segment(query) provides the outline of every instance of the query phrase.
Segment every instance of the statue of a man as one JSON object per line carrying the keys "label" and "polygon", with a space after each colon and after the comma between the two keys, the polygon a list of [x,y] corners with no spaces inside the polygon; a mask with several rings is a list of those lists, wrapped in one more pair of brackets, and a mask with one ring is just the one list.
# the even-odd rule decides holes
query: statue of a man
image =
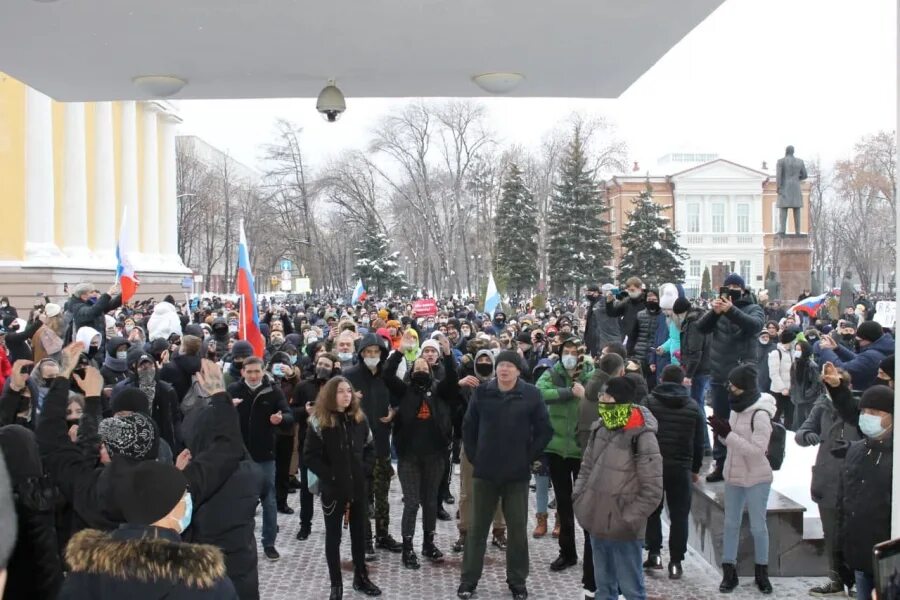
{"label": "statue of a man", "polygon": [[786,147],[785,156],[777,161],[776,176],[776,181],[778,197],[776,206],[780,209],[780,224],[779,233],[783,235],[786,231],[788,209],[793,209],[795,233],[799,235],[801,226],[802,192],[801,183],[807,176],[804,161],[794,156],[794,147],[790,145]]}
{"label": "statue of a man", "polygon": [[774,271],[769,271],[767,279],[765,283],[766,290],[768,291],[769,300],[772,301],[780,299],[781,288]]}

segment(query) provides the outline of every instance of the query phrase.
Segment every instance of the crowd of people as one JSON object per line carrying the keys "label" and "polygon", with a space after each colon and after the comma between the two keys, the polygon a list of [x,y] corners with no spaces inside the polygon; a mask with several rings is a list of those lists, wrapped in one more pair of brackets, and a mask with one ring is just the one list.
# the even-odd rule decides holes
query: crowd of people
{"label": "crowd of people", "polygon": [[[438,299],[426,313],[407,299],[369,299],[354,305],[329,298],[259,303],[264,355],[239,335],[239,305],[214,297],[181,304],[172,299],[123,305],[116,285],[105,293],[83,282],[60,304],[46,299],[25,311],[0,298],[0,502],[0,587],[7,598],[259,598],[258,559],[279,560],[277,513],[294,514],[288,496],[298,495],[296,544],[323,530],[331,600],[344,598],[340,541],[349,533],[354,590],[371,597],[382,594],[366,567],[372,560],[396,560],[413,571],[444,561],[444,550],[463,555],[457,597],[475,597],[489,543],[506,551],[506,582],[514,600],[528,598],[529,538],[557,537],[560,553],[547,567],[559,573],[581,564],[585,598],[645,600],[645,571],[663,571],[675,582],[683,577],[694,485],[721,486],[724,508],[721,593],[735,590],[742,514],[748,512],[755,565],[754,584],[762,594],[771,594],[766,506],[788,430],[800,446],[819,446],[810,491],[822,518],[830,578],[809,591],[814,595],[847,594],[869,600],[873,585],[872,546],[890,538],[895,339],[877,322],[865,300],[850,302],[839,318],[786,311],[731,273],[715,298],[691,302],[677,283],[650,290],[638,278],[586,287],[584,297],[537,306],[527,301],[484,315],[472,299]],[[400,524],[391,524],[390,488],[399,484],[403,496]],[[452,521],[456,504],[457,540],[438,539],[437,520]],[[670,520],[665,562],[662,521],[664,506]],[[255,513],[262,506],[261,540],[255,539]],[[531,511],[537,527],[527,531]]]}

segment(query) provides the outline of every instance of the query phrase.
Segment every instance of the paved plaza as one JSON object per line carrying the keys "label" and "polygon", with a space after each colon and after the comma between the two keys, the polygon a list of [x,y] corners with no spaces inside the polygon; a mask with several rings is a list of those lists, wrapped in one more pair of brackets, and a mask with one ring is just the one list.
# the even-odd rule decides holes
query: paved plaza
{"label": "paved plaza", "polygon": [[[311,600],[328,599],[329,583],[324,555],[325,537],[321,514],[317,503],[311,537],[302,543],[295,538],[299,525],[298,515],[279,515],[280,531],[277,544],[282,559],[275,562],[268,561],[260,554],[260,587],[262,600]],[[438,521],[437,544],[447,557],[443,564],[432,566],[420,556],[422,567],[419,571],[406,570],[401,564],[400,555],[378,550],[378,561],[369,563],[371,579],[382,589],[384,600],[415,599],[453,600],[459,579],[461,556],[452,553],[450,549],[457,536],[456,523]],[[677,582],[669,581],[663,571],[648,576],[648,598],[652,600],[697,600],[722,597],[732,599],[763,598],[749,578],[742,578],[740,587],[729,596],[718,593],[719,572],[690,550],[684,564],[684,578]],[[558,553],[557,541],[549,536],[539,540],[529,539],[531,573],[527,581],[531,599],[582,600],[581,565],[559,573],[550,572],[549,565]],[[478,587],[478,600],[510,599],[505,583],[505,554],[488,544],[484,575]],[[774,594],[768,598],[808,598],[807,590],[821,580],[814,578],[773,578]],[[345,594],[347,598],[364,598],[352,590],[352,568],[349,558],[350,549],[349,534],[346,530],[342,542]],[[391,532],[399,540],[399,523],[402,504],[399,483],[395,477],[391,483]],[[288,502],[298,511],[298,495],[292,493]],[[416,552],[421,550],[421,530],[416,535]],[[452,488],[457,495],[458,481],[455,475]],[[447,505],[448,513],[455,514],[456,506]],[[257,539],[260,534],[260,515],[257,519]],[[529,533],[535,522],[532,514],[529,524]]]}

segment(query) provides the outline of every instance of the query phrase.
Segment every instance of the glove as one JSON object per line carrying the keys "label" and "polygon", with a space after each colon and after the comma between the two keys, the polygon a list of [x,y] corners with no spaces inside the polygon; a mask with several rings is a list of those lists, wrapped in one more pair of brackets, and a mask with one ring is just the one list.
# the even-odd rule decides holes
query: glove
{"label": "glove", "polygon": [[820,436],[814,432],[811,431],[804,433],[803,438],[805,445],[810,446],[818,445],[820,442]]}
{"label": "glove", "polygon": [[722,439],[726,439],[731,432],[730,424],[725,420],[718,417],[712,416],[707,419],[709,424],[716,436]]}

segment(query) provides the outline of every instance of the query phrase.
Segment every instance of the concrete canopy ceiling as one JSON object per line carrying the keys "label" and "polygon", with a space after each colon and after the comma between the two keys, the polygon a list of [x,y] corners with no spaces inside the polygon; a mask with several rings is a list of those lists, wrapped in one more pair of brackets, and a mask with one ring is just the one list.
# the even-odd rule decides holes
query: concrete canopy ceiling
{"label": "concrete canopy ceiling", "polygon": [[60,0],[53,2],[2,0],[0,7],[0,70],[61,101],[136,99],[141,98],[131,79],[144,75],[174,75],[189,82],[175,98],[232,98],[315,97],[329,78],[334,78],[348,97],[467,96],[487,95],[470,80],[476,74],[499,71],[520,72],[527,78],[512,95],[546,97],[617,97],[724,0],[130,0]]}

